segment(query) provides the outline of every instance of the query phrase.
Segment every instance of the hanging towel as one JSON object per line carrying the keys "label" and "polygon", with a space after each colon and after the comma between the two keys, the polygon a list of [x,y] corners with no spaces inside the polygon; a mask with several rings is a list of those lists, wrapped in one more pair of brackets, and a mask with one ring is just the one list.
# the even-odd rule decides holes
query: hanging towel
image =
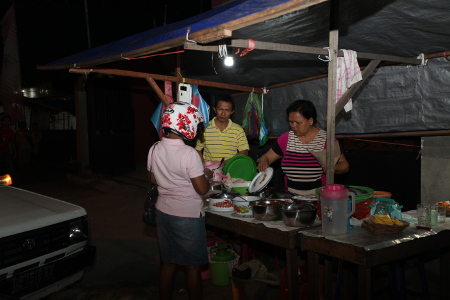
{"label": "hanging towel", "polygon": [[[355,83],[362,80],[361,72],[359,66],[357,59],[357,55],[355,51],[342,49],[344,53],[344,57],[337,57],[337,72],[336,95],[336,103],[349,88]],[[352,100],[350,99],[344,107],[346,113],[352,109]]]}
{"label": "hanging towel", "polygon": [[209,121],[210,107],[203,98],[199,92],[198,87],[197,85],[192,85],[192,104],[198,107],[199,110],[202,114],[205,120],[204,125],[204,126],[208,126],[209,125]]}

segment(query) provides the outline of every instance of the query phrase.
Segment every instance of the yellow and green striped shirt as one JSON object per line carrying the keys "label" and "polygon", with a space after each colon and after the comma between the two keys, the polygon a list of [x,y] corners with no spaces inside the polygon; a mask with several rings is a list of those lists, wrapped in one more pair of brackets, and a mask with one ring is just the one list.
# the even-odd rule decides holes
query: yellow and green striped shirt
{"label": "yellow and green striped shirt", "polygon": [[204,136],[205,138],[205,143],[197,142],[195,149],[199,151],[203,150],[203,156],[206,161],[215,161],[223,159],[227,160],[236,155],[239,151],[248,150],[249,146],[245,133],[242,127],[230,120],[226,129],[222,133],[220,130],[215,124],[215,118],[210,121],[210,125],[205,128]]}

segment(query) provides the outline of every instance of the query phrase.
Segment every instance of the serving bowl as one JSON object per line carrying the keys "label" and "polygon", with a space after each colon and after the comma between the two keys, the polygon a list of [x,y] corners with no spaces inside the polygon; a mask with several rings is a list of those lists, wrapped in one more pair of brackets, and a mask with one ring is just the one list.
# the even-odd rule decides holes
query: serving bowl
{"label": "serving bowl", "polygon": [[230,187],[232,192],[238,193],[242,195],[247,194],[248,192],[248,188],[251,182],[249,181],[244,181],[246,182],[238,183],[233,183]]}
{"label": "serving bowl", "polygon": [[304,227],[309,226],[313,224],[316,218],[317,205],[309,203],[299,203],[293,202],[295,203],[285,204],[281,209],[281,213],[284,224],[288,226],[295,227]]}
{"label": "serving bowl", "polygon": [[253,212],[253,216],[256,220],[265,221],[275,221],[281,219],[281,208],[284,202],[279,200],[274,200],[264,199],[266,200],[251,201],[251,205]]}
{"label": "serving bowl", "polygon": [[252,216],[252,207],[250,203],[261,199],[261,197],[257,196],[250,196],[240,195],[242,196],[237,196],[233,198],[233,204],[234,212],[239,215],[244,216]]}
{"label": "serving bowl", "polygon": [[240,194],[234,193],[217,193],[209,195],[208,201],[208,205],[209,209],[213,211],[233,211],[233,204],[232,199],[235,197],[239,195]]}

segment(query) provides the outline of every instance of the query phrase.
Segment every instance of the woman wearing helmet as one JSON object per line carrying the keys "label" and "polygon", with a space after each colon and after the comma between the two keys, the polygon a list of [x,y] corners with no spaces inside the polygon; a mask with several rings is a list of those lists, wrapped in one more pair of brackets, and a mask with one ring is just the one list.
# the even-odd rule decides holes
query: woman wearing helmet
{"label": "woman wearing helmet", "polygon": [[209,181],[200,158],[196,150],[189,145],[196,137],[204,119],[202,115],[194,105],[181,102],[176,102],[171,104],[164,110],[162,118],[162,128],[167,137],[163,137],[161,141],[150,148],[147,167],[151,182],[158,185],[159,195],[156,204],[156,217],[161,260],[160,279],[160,299],[171,299],[173,283],[179,265],[185,266],[189,299],[202,299],[202,284],[200,267],[208,263],[206,243],[205,214],[201,195],[208,193],[209,187]]}

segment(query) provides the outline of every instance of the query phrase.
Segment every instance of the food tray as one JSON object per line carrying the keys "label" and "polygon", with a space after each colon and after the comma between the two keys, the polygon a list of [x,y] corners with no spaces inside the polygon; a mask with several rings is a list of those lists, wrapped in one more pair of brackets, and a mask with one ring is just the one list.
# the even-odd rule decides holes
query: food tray
{"label": "food tray", "polygon": [[407,227],[409,227],[409,223],[405,221],[401,220],[400,220],[403,224],[403,226],[395,225],[390,225],[374,223],[373,218],[372,216],[369,217],[363,220],[362,227],[363,228],[368,231],[381,234],[392,234],[401,232]]}

